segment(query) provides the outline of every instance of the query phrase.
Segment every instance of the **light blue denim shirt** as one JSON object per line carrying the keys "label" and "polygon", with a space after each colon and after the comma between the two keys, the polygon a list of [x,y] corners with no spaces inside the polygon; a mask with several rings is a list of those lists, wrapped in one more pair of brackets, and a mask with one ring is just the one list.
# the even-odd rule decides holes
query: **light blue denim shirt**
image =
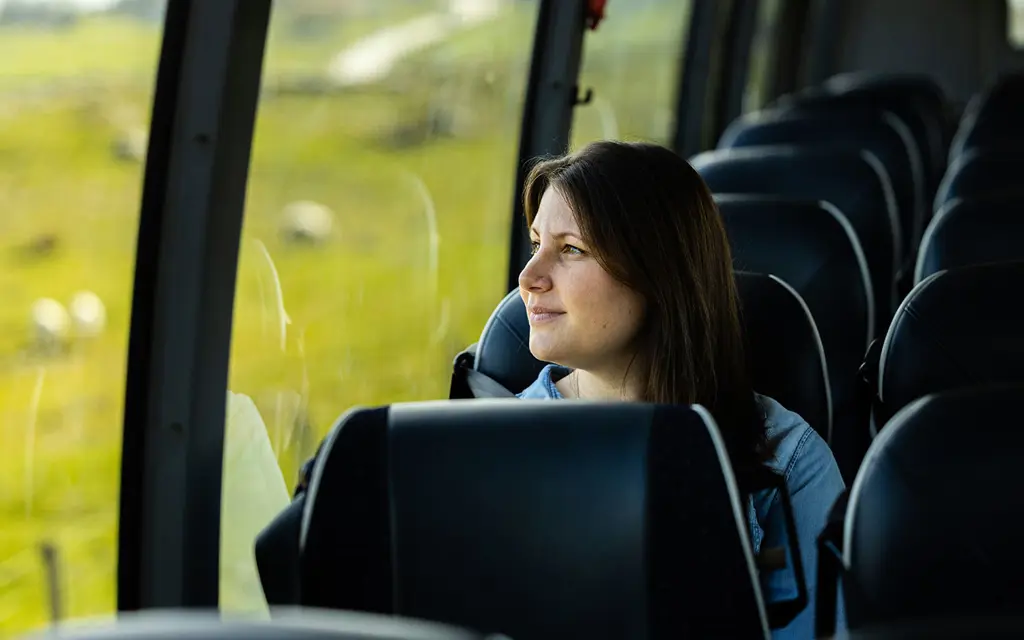
{"label": "light blue denim shirt", "polygon": [[[772,640],[809,639],[814,638],[814,602],[817,559],[816,540],[826,523],[830,508],[844,489],[845,485],[831,451],[822,438],[798,415],[767,396],[757,395],[758,400],[765,411],[767,435],[775,453],[768,466],[784,477],[790,494],[808,592],[808,606],[787,627],[773,631]],[[783,510],[777,490],[767,490],[753,494],[747,508],[751,535],[756,554],[764,544],[770,548],[787,546]],[[767,603],[796,597],[796,582],[791,566],[786,569],[763,574],[761,578],[762,593]],[[563,399],[554,382],[570,372],[568,368],[547,364],[533,384],[518,395],[520,399]],[[837,621],[842,629],[843,613],[837,609]]]}

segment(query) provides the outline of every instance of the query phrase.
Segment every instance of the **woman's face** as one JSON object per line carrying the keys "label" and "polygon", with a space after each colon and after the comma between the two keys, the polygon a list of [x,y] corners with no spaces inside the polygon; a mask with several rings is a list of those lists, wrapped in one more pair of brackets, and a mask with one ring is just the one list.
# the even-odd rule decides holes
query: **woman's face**
{"label": "woman's face", "polygon": [[591,254],[568,203],[556,190],[548,188],[543,196],[530,232],[534,254],[519,276],[519,289],[527,309],[530,325],[530,351],[536,358],[572,368],[593,371],[623,366],[631,360],[643,318],[644,306],[641,296],[609,275]]}

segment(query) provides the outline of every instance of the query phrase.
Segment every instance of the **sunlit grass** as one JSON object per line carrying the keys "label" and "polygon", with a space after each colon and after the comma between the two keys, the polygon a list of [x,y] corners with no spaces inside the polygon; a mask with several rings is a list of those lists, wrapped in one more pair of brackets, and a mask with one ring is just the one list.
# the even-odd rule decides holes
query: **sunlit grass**
{"label": "sunlit grass", "polygon": [[[532,16],[520,8],[503,22],[465,33],[399,66],[387,87],[337,95],[269,97],[261,104],[253,151],[231,347],[230,389],[251,396],[264,419],[287,484],[341,411],[353,405],[446,397],[451,357],[474,339],[504,289],[522,91],[531,49]],[[146,125],[159,39],[154,28],[98,17],[66,32],[0,30],[0,305],[0,636],[46,623],[48,608],[40,545],[48,541],[59,547],[66,616],[102,614],[114,610],[118,481],[125,364],[142,165],[114,159],[110,144],[127,128]],[[57,359],[31,353],[28,310],[35,298],[52,297],[65,302],[78,289],[95,290],[108,305],[109,323],[104,336]],[[596,52],[587,65],[597,90],[609,92],[625,136],[651,137],[651,88],[677,60],[660,48],[646,47],[622,81],[611,78],[616,54]],[[331,26],[327,36],[298,41],[275,23],[267,56],[267,75],[322,73],[333,51],[395,16]],[[277,233],[282,207],[303,198],[329,205],[336,215],[332,240],[318,248],[290,245]],[[467,118],[455,136],[438,138],[423,132],[436,105],[466,108]],[[35,96],[18,92],[18,87],[85,77],[105,80],[87,91],[74,86]],[[583,140],[600,137],[600,123],[582,110],[575,135]],[[44,256],[28,249],[44,235],[56,238],[52,251]],[[431,268],[431,237],[438,239],[436,271]],[[289,315],[282,343],[280,308]],[[251,547],[250,538],[225,543]]]}

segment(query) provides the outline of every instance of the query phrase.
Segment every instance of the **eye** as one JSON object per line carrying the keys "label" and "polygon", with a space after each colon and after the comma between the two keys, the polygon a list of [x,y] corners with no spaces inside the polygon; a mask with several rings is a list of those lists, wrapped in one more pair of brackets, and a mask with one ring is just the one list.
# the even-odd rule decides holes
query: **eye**
{"label": "eye", "polygon": [[540,243],[536,241],[531,241],[531,246],[530,255],[534,255],[538,252],[540,247]]}
{"label": "eye", "polygon": [[586,252],[579,248],[572,245],[567,244],[562,250],[573,255],[584,255]]}

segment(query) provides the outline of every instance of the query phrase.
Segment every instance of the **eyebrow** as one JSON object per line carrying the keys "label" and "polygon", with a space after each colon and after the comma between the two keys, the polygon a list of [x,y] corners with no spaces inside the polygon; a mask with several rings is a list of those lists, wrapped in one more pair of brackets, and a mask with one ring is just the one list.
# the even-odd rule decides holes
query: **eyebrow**
{"label": "eyebrow", "polygon": [[[560,239],[571,236],[572,237],[581,240],[583,239],[579,233],[571,231],[561,231],[556,233],[551,233],[550,235],[555,238]],[[541,235],[539,231],[535,227],[531,226],[530,233],[537,235]]]}

